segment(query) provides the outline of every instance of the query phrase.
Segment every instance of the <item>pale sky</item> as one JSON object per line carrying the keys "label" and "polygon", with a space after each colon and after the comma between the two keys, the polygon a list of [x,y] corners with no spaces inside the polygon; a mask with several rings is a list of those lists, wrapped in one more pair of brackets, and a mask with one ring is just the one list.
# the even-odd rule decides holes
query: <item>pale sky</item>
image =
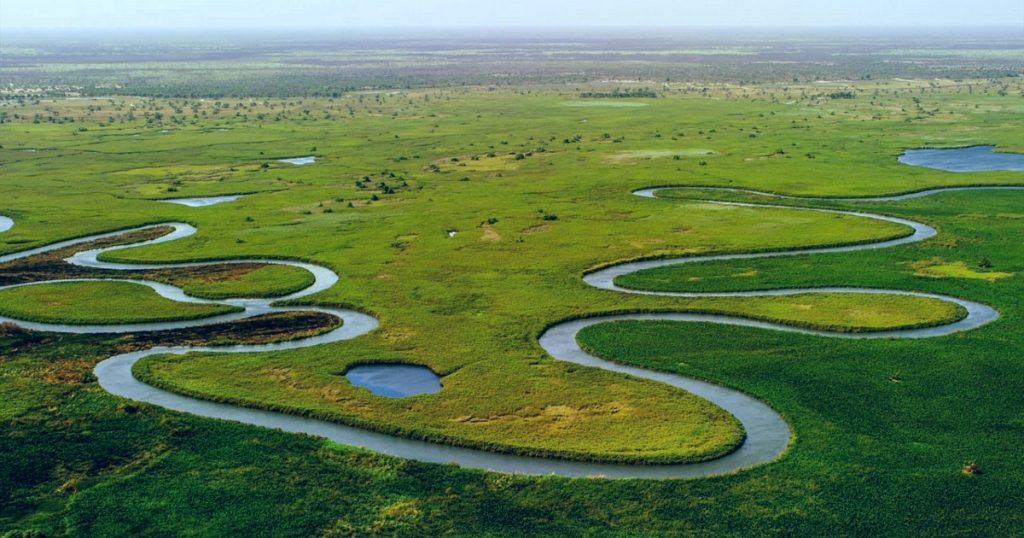
{"label": "pale sky", "polygon": [[758,26],[864,26],[868,27],[947,26],[960,27],[985,26],[1015,26],[1024,34],[1024,0],[620,0],[272,0],[0,0],[0,29],[29,28],[84,29],[116,28],[125,30],[149,28],[187,29],[238,28],[439,27],[521,26]]}

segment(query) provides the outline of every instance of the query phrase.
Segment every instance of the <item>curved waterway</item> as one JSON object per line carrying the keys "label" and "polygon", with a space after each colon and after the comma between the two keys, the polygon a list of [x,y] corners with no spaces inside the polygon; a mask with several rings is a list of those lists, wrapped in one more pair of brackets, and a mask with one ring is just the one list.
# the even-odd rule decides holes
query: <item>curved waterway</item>
{"label": "curved waterway", "polygon": [[[248,353],[302,348],[354,338],[373,330],[378,324],[375,318],[353,310],[307,306],[290,307],[276,306],[276,302],[308,296],[333,286],[339,276],[325,267],[302,262],[262,259],[166,264],[126,264],[99,261],[100,253],[170,241],[193,235],[197,229],[185,223],[166,223],[68,240],[0,257],[2,263],[103,238],[160,226],[171,226],[172,232],[155,239],[127,245],[79,251],[65,260],[70,264],[129,272],[148,269],[185,268],[226,263],[267,263],[291,265],[310,271],[316,279],[308,288],[278,299],[242,298],[212,301],[191,297],[175,286],[131,278],[117,279],[147,285],[166,298],[178,301],[228,304],[241,307],[243,311],[199,320],[115,325],[80,325],[37,323],[7,320],[32,330],[73,333],[117,333],[177,329],[234,320],[280,311],[320,311],[342,318],[342,326],[317,336],[267,344],[223,346],[164,346],[113,356],[99,363],[94,370],[100,385],[112,394],[187,413],[322,437],[393,456],[435,463],[451,463],[470,468],[512,473],[577,477],[601,476],[611,478],[688,478],[723,474],[774,461],[785,452],[792,436],[789,426],[779,414],[758,399],[730,388],[679,375],[620,364],[588,354],[577,343],[576,334],[586,326],[620,320],[662,320],[717,323],[841,338],[913,338],[941,336],[978,327],[999,317],[990,306],[954,297],[898,290],[851,288],[805,288],[725,293],[655,292],[623,288],[614,284],[615,277],[640,270],[672,264],[852,251],[890,247],[925,240],[937,232],[926,224],[873,213],[728,202],[706,201],[719,204],[759,207],[769,210],[801,210],[834,213],[898,223],[909,227],[910,233],[904,237],[865,244],[756,253],[695,256],[627,262],[588,273],[582,279],[591,286],[613,292],[682,297],[769,296],[814,293],[907,294],[956,303],[967,310],[966,318],[948,324],[925,328],[864,333],[842,333],[808,329],[733,316],[680,313],[623,314],[570,320],[549,327],[539,338],[540,345],[555,359],[667,384],[706,399],[733,415],[745,427],[746,439],[733,453],[710,461],[689,464],[647,465],[595,463],[504,454],[398,437],[321,420],[198,399],[149,386],[132,376],[132,366],[143,357],[156,354],[182,354],[191,352]],[[904,199],[971,187],[962,187],[870,199],[878,201]],[[634,191],[637,196],[654,198],[662,187]]]}

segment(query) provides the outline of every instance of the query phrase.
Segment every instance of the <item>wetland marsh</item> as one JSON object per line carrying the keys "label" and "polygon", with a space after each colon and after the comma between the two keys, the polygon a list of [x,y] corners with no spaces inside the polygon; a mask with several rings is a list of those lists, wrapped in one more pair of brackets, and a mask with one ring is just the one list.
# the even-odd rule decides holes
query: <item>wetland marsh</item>
{"label": "wetland marsh", "polygon": [[628,535],[632,531],[663,535],[892,534],[1010,534],[1020,527],[1021,374],[1021,227],[1024,178],[1020,173],[1019,77],[927,80],[870,79],[843,82],[651,83],[658,97],[594,99],[583,94],[615,94],[609,83],[584,88],[550,85],[415,87],[304,96],[212,99],[119,95],[94,99],[6,99],[0,131],[0,315],[0,529],[78,535],[166,534],[187,526],[211,535],[260,530],[279,535]]}

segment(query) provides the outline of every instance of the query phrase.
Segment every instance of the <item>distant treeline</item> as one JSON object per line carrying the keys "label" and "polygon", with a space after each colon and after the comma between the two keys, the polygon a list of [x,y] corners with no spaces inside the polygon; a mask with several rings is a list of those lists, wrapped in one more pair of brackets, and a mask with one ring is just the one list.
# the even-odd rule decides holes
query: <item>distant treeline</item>
{"label": "distant treeline", "polygon": [[[615,89],[591,85],[623,80],[642,80],[664,96],[687,83],[697,85],[727,83],[743,86],[765,83],[810,84],[820,81],[846,81],[906,79],[983,79],[1024,77],[1024,63],[1020,62],[1018,35],[985,33],[944,46],[949,52],[933,51],[927,37],[902,36],[887,48],[864,40],[835,39],[767,41],[755,47],[731,38],[708,44],[688,38],[620,41],[603,38],[568,42],[562,39],[494,41],[487,54],[479,54],[480,41],[459,44],[443,37],[399,42],[381,38],[307,40],[302,37],[267,41],[260,35],[246,39],[207,40],[186,38],[128,41],[32,35],[15,39],[4,33],[4,50],[0,52],[0,95],[23,95],[36,97],[76,95],[91,96],[129,95],[178,98],[292,97],[336,97],[357,91],[478,86],[490,88],[530,85],[557,85],[580,88],[582,98],[647,98],[660,96],[652,89]],[[855,96],[836,87],[821,87],[818,98],[849,99]],[[984,50],[974,48],[978,38],[987,40]],[[387,51],[379,56],[366,54],[366,49]],[[698,46],[697,52],[672,52]],[[928,50],[927,61],[921,61],[922,50]]]}
{"label": "distant treeline", "polygon": [[626,89],[621,89],[617,88],[609,92],[584,92],[580,94],[580,98],[655,98],[659,95],[653,90],[648,88]]}

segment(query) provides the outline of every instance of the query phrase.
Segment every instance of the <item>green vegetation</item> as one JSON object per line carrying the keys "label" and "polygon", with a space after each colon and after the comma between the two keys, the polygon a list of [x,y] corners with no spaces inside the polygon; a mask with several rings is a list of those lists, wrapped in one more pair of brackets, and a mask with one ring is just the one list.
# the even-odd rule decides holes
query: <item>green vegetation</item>
{"label": "green vegetation", "polygon": [[[1013,276],[1013,273],[987,270],[980,270],[970,267],[964,261],[948,262],[940,258],[933,258],[912,263],[911,267],[915,270],[915,275],[937,278],[962,278],[987,280],[992,282]],[[987,258],[983,258],[979,265],[984,269],[991,268],[991,262]]]}
{"label": "green vegetation", "polygon": [[[742,430],[731,416],[702,399],[659,385],[640,387],[620,379],[610,382],[604,374],[569,367],[563,382],[546,379],[554,365],[536,363],[529,370],[487,369],[472,364],[444,377],[444,389],[439,393],[400,399],[373,397],[364,389],[351,385],[342,375],[350,363],[366,362],[355,359],[325,362],[314,347],[307,352],[284,355],[266,353],[242,357],[215,354],[147,357],[136,365],[135,376],[153,385],[212,400],[230,402],[317,417],[411,437],[524,455],[548,455],[588,461],[614,461],[646,463],[700,461],[731,452],[742,439]],[[509,391],[508,378],[515,371],[517,388]],[[495,394],[494,398],[480,398],[479,394]]]}
{"label": "green vegetation", "polygon": [[696,310],[734,314],[745,317],[816,329],[824,329],[839,332],[867,332],[893,328],[906,328],[945,324],[963,318],[966,314],[965,310],[957,305],[935,299],[901,295],[876,295],[867,300],[858,294],[829,294],[825,293],[774,297],[719,299],[695,301]]}
{"label": "green vegetation", "polygon": [[149,287],[133,283],[95,281],[91,282],[61,282],[32,285],[0,290],[0,314],[16,319],[50,323],[95,324],[135,323],[195,319],[243,310],[238,307],[214,304],[181,303],[163,298]]}
{"label": "green vegetation", "polygon": [[564,106],[588,108],[592,107],[613,108],[636,108],[649,106],[646,102],[630,101],[611,101],[589,100],[583,100],[581,101],[565,101]]}
{"label": "green vegetation", "polygon": [[616,88],[611,91],[596,91],[582,92],[580,95],[581,98],[594,98],[598,99],[615,98],[654,98],[658,97],[657,92],[649,88]]}
{"label": "green vegetation", "polygon": [[665,158],[672,158],[677,160],[687,158],[705,157],[714,155],[714,151],[706,149],[686,149],[674,150],[670,149],[654,150],[644,150],[629,150],[617,152],[607,157],[606,161],[610,163],[616,163],[624,161],[632,161]]}
{"label": "green vegetation", "polygon": [[[855,99],[826,99],[834,89],[807,84],[690,87],[672,83],[641,107],[570,106],[582,89],[454,88],[312,97],[207,100],[122,97],[89,101],[11,101],[0,129],[4,208],[17,225],[0,235],[0,252],[11,252],[70,237],[153,222],[187,221],[200,231],[182,240],[108,253],[122,261],[192,261],[266,256],[307,260],[328,266],[342,277],[334,287],[302,301],[355,307],[378,316],[381,328],[352,341],[276,353],[152,357],[138,365],[139,375],[162,386],[211,398],[320,416],[375,429],[506,451],[643,462],[696,460],[729,451],[742,435],[734,421],[706,402],[649,382],[551,361],[535,342],[545,325],[564,318],[618,311],[702,311],[847,331],[941,323],[963,315],[949,304],[904,296],[811,294],[787,297],[682,299],[612,293],[587,287],[580,275],[605,263],[645,257],[777,249],[880,240],[908,233],[902,225],[790,209],[723,206],[682,198],[649,201],[628,194],[638,187],[669,184],[717,185],[813,195],[869,195],[946,185],[1023,183],[1018,172],[959,174],[902,166],[894,159],[905,147],[990,143],[1021,152],[1020,78],[1007,79],[850,82]],[[813,205],[887,213],[930,223],[940,234],[927,242],[878,251],[680,265],[628,276],[623,285],[698,291],[834,286],[862,286],[944,293],[994,305],[1002,319],[978,330],[939,339],[852,341],[701,324],[624,323],[593,327],[580,336],[586,346],[613,359],[696,376],[745,390],[780,410],[795,429],[794,446],[780,462],[724,477],[676,482],[579,480],[504,476],[401,461],[297,436],[182,415],[110,397],[89,376],[95,362],[151,337],[59,336],[4,329],[0,339],[0,529],[38,529],[50,534],[266,533],[284,535],[440,535],[693,534],[1010,535],[1021,527],[1021,390],[1011,381],[1024,376],[1021,313],[1021,192],[961,192],[888,204],[827,202]],[[445,376],[442,392],[392,401],[352,386],[340,375],[349,364],[374,360],[422,363]],[[168,276],[191,293],[213,296],[285,293],[309,278],[289,268],[265,268]],[[979,273],[1013,273],[996,280],[920,276],[914,262],[935,259]],[[101,312],[75,288],[76,306],[49,313],[60,318],[151,315],[158,307]],[[253,192],[231,204],[198,209],[159,203],[157,198]],[[275,157],[317,154],[314,165],[286,166]],[[973,461],[984,473],[968,476],[960,470]]]}
{"label": "green vegetation", "polygon": [[[667,86],[688,85],[696,92],[707,92],[710,85],[725,84],[739,92],[757,92],[760,87],[808,85],[807,97],[827,99],[831,93],[851,91],[851,80],[917,79],[932,82],[996,79],[1024,75],[1019,35],[1015,28],[986,28],[973,31],[891,35],[884,39],[866,29],[830,39],[795,33],[756,37],[746,32],[647,32],[640,29],[611,36],[502,36],[490,39],[473,30],[418,31],[414,40],[406,29],[347,32],[280,33],[268,41],[265,31],[235,32],[223,39],[196,39],[164,32],[120,36],[116,41],[58,31],[6,32],[3,47],[6,63],[0,67],[0,95],[15,98],[79,96],[142,95],[160,97],[222,99],[228,97],[334,98],[423,88],[477,85],[493,88],[522,86],[524,93],[539,88],[568,88],[575,95],[664,95]],[[220,115],[234,114],[236,110],[227,106]],[[37,120],[48,121],[46,113]]]}
{"label": "green vegetation", "polygon": [[314,277],[310,272],[297,267],[275,264],[241,266],[233,264],[225,267],[225,271],[215,272],[203,271],[182,276],[180,270],[168,271],[168,280],[191,296],[215,300],[228,298],[247,297],[278,297],[302,290],[314,283]]}
{"label": "green vegetation", "polygon": [[[625,322],[589,328],[579,335],[588,347],[618,361],[706,378],[744,389],[766,399],[787,417],[798,433],[796,445],[784,460],[767,468],[712,483],[706,503],[733,506],[736,513],[710,519],[729,522],[710,534],[800,534],[899,535],[1012,534],[1021,523],[1019,499],[1011,500],[1024,475],[1010,463],[1019,453],[1021,393],[1007,384],[1005,374],[1020,370],[1021,337],[1005,335],[1007,327],[1020,322],[1019,311],[1011,320],[969,335],[926,341],[828,341],[814,337],[704,324]],[[743,523],[755,524],[769,514],[779,517],[767,529],[743,530]],[[971,477],[961,471],[965,463],[974,461],[985,473]],[[951,502],[964,508],[945,511],[938,508]],[[702,516],[683,515],[687,522],[703,520]],[[910,516],[934,510],[935,515],[924,518]],[[694,510],[695,499],[682,502]],[[987,510],[973,510],[967,506],[987,506]]]}

